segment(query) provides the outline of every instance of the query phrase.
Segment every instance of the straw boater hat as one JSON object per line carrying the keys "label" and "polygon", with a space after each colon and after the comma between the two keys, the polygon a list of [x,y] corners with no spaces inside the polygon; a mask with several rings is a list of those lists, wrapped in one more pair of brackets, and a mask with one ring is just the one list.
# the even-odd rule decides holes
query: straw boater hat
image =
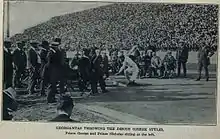
{"label": "straw boater hat", "polygon": [[33,45],[38,44],[40,43],[36,40],[30,40],[30,44]]}
{"label": "straw boater hat", "polygon": [[53,41],[51,44],[51,46],[59,46],[61,44],[59,42]]}

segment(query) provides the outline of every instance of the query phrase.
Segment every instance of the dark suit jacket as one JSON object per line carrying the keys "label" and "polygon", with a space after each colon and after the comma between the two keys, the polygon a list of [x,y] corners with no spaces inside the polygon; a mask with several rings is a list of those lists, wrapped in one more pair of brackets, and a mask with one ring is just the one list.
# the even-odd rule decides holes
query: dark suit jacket
{"label": "dark suit jacket", "polygon": [[187,62],[189,53],[189,49],[187,47],[183,47],[182,49],[177,50],[176,57],[177,61],[186,62]]}
{"label": "dark suit jacket", "polygon": [[79,61],[79,70],[80,74],[83,79],[89,79],[91,66],[90,61],[91,60],[87,57],[82,57]]}
{"label": "dark suit jacket", "polygon": [[215,53],[209,48],[204,48],[203,50],[201,47],[198,53],[198,62],[199,64],[203,64],[204,66],[208,66],[210,64],[210,60],[209,57],[210,57]]}
{"label": "dark suit jacket", "polygon": [[47,57],[48,59],[47,65],[48,71],[49,75],[50,73],[49,78],[50,82],[52,82],[58,80],[63,80],[66,74],[65,69],[66,69],[64,65],[64,55],[63,51],[62,51],[55,47],[51,47]]}
{"label": "dark suit jacket", "polygon": [[94,74],[103,75],[104,74],[103,69],[101,67],[102,58],[99,54],[99,56],[97,56],[96,55],[92,57],[91,60],[91,65],[92,73],[90,74],[96,73]]}
{"label": "dark suit jacket", "polygon": [[47,57],[48,59],[48,63],[50,68],[51,66],[54,67],[60,67],[64,65],[64,59],[65,53],[61,50],[57,49],[56,47],[52,47],[49,52]]}
{"label": "dark suit jacket", "polygon": [[64,114],[61,114],[57,116],[51,120],[49,121],[54,122],[78,122],[71,119],[70,118],[70,117]]}
{"label": "dark suit jacket", "polygon": [[36,68],[38,65],[38,61],[37,63],[38,58],[37,57],[37,53],[31,48],[28,53],[28,61],[30,65],[31,66]]}
{"label": "dark suit jacket", "polygon": [[8,52],[5,50],[4,51],[4,60],[3,58],[4,62],[4,79],[7,79],[8,77],[12,77],[13,71],[13,63],[12,65],[13,61],[13,57],[9,49]]}
{"label": "dark suit jacket", "polygon": [[46,64],[48,61],[47,57],[48,53],[48,50],[45,49],[45,51],[43,48],[40,54],[42,64]]}
{"label": "dark suit jacket", "polygon": [[22,50],[16,49],[13,54],[13,60],[15,65],[20,69],[25,69],[27,65],[27,57],[24,51]]}

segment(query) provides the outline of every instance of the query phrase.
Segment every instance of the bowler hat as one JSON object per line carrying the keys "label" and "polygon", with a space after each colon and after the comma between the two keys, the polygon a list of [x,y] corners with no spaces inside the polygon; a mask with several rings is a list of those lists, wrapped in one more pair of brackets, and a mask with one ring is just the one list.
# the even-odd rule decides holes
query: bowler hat
{"label": "bowler hat", "polygon": [[47,46],[49,46],[49,42],[47,41],[42,41],[41,45],[42,47]]}

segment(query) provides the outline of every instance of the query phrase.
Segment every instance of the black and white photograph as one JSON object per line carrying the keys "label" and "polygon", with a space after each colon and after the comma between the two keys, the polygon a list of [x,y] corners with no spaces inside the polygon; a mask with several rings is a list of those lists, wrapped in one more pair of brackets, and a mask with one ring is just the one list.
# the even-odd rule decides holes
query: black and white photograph
{"label": "black and white photograph", "polygon": [[4,1],[4,16],[3,33],[4,39],[3,48],[3,77],[2,120],[17,122],[37,122],[41,123],[60,122],[110,124],[155,125],[201,125],[205,126],[217,124],[217,75],[218,27],[219,8],[217,4],[175,3],[123,2],[84,2],[80,1],[70,2],[63,1],[59,2],[29,1]]}

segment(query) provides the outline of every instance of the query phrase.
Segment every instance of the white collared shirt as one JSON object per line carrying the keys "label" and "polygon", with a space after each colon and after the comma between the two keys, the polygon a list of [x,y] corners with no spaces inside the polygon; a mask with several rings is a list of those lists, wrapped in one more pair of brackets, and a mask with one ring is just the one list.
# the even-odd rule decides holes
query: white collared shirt
{"label": "white collared shirt", "polygon": [[6,52],[10,52],[9,51],[5,46],[4,49]]}

